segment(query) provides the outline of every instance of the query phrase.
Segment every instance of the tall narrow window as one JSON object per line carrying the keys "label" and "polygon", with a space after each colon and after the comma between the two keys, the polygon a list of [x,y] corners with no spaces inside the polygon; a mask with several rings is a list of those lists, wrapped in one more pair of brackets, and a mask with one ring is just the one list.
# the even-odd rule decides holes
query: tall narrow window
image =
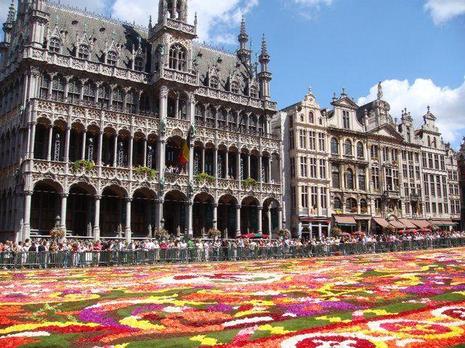
{"label": "tall narrow window", "polygon": [[362,143],[360,142],[358,142],[357,145],[357,158],[360,159],[364,159],[364,147]]}
{"label": "tall narrow window", "polygon": [[110,88],[108,85],[104,84],[100,86],[98,90],[98,102],[99,106],[103,108],[107,108],[109,107],[110,95]]}
{"label": "tall narrow window", "polygon": [[334,165],[332,167],[332,184],[334,188],[340,188],[340,171],[338,166]]}
{"label": "tall narrow window", "polygon": [[170,49],[169,56],[169,65],[170,69],[172,69],[180,71],[185,71],[187,67],[187,53],[185,48],[179,44],[173,44]]}
{"label": "tall narrow window", "polygon": [[336,138],[332,138],[331,141],[331,153],[334,155],[338,155],[339,153],[339,143],[337,139]]}
{"label": "tall narrow window", "polygon": [[66,82],[65,78],[59,75],[57,75],[53,78],[52,85],[52,99],[58,101],[64,101],[64,97],[65,87]]}
{"label": "tall narrow window", "polygon": [[344,147],[344,152],[345,156],[350,157],[352,157],[352,143],[348,138],[345,142]]}
{"label": "tall narrow window", "polygon": [[95,102],[96,90],[96,85],[91,81],[87,81],[84,86],[83,89],[83,99],[86,103],[90,104]]}
{"label": "tall narrow window", "polygon": [[349,168],[346,172],[346,188],[352,190],[354,189],[354,175],[352,170],[350,169]]}
{"label": "tall narrow window", "polygon": [[346,129],[350,129],[350,121],[349,112],[347,111],[343,111],[343,128]]}
{"label": "tall narrow window", "polygon": [[69,82],[68,89],[68,101],[71,103],[78,103],[80,99],[80,95],[82,87],[82,86],[81,82],[77,79],[73,79]]}
{"label": "tall narrow window", "polygon": [[48,98],[51,81],[50,77],[48,74],[44,74],[42,77],[41,81],[40,96],[42,99],[46,99]]}
{"label": "tall narrow window", "polygon": [[124,107],[124,99],[125,97],[123,89],[119,87],[116,87],[113,92],[112,105],[114,109],[118,111],[122,111]]}

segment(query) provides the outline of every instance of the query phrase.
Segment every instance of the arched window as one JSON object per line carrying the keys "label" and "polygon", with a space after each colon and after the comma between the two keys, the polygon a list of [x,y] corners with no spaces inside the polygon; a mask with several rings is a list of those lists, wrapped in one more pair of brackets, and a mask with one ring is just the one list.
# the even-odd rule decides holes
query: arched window
{"label": "arched window", "polygon": [[242,114],[240,118],[240,122],[239,129],[241,132],[246,132],[247,130],[247,116],[244,114]]}
{"label": "arched window", "polygon": [[230,87],[231,92],[235,94],[239,94],[240,89],[239,84],[237,81],[233,81],[231,84],[231,89]]}
{"label": "arched window", "polygon": [[368,205],[366,200],[365,199],[361,199],[363,200],[360,200],[360,206],[362,215],[363,214],[367,214],[368,212]]}
{"label": "arched window", "polygon": [[331,153],[334,155],[338,155],[339,153],[339,143],[337,139],[336,138],[332,138],[331,141]]}
{"label": "arched window", "polygon": [[110,97],[110,88],[107,84],[103,84],[99,87],[98,92],[98,102],[99,106],[103,108],[107,108],[109,107]]}
{"label": "arched window", "polygon": [[229,114],[228,120],[228,124],[229,130],[236,130],[237,126],[237,113],[233,111],[230,111]]}
{"label": "arched window", "polygon": [[90,56],[90,51],[89,46],[85,44],[80,44],[78,48],[78,58],[86,60],[88,60]]}
{"label": "arched window", "polygon": [[249,119],[249,132],[254,133],[257,131],[257,118],[256,116],[252,114]]}
{"label": "arched window", "polygon": [[314,121],[314,116],[313,112],[310,112],[309,115],[309,123],[312,123],[313,125]]}
{"label": "arched window", "polygon": [[352,190],[354,189],[354,175],[352,170],[350,169],[349,168],[346,172],[345,177],[346,175],[346,188]]}
{"label": "arched window", "polygon": [[199,125],[204,125],[205,121],[205,108],[201,103],[197,103],[196,106],[195,110],[195,114],[196,124]]}
{"label": "arched window", "polygon": [[334,188],[340,188],[340,171],[338,166],[337,165],[333,165],[332,168],[332,184]]}
{"label": "arched window", "polygon": [[92,81],[88,81],[84,84],[83,91],[83,101],[89,104],[95,103],[96,89],[96,85]]}
{"label": "arched window", "polygon": [[49,45],[49,51],[55,53],[60,53],[61,49],[61,41],[60,39],[56,37],[52,37],[50,40]]}
{"label": "arched window", "polygon": [[80,99],[80,97],[82,86],[81,82],[77,79],[75,78],[71,80],[70,81],[68,85],[68,101],[71,103],[78,103]]}
{"label": "arched window", "polygon": [[[42,77],[41,81],[40,96],[43,99],[47,99],[49,94],[49,91],[51,83],[51,79],[49,75],[48,74],[44,74]],[[5,93],[5,100],[7,95]],[[5,102],[5,106],[7,103],[8,102]]]}
{"label": "arched window", "polygon": [[150,100],[148,94],[145,92],[143,92],[140,97],[140,112],[145,113],[150,113],[151,111]]}
{"label": "arched window", "polygon": [[334,198],[334,202],[333,204],[334,210],[342,210],[342,200],[341,202],[340,198],[336,197]]}
{"label": "arched window", "polygon": [[133,90],[132,90],[127,94],[126,99],[126,108],[127,112],[132,113],[136,113],[137,111],[137,103],[138,95],[137,91]]}
{"label": "arched window", "polygon": [[353,213],[357,213],[357,201],[353,198],[348,198],[346,201],[346,208],[347,212]]}
{"label": "arched window", "polygon": [[348,138],[345,142],[344,147],[344,152],[345,156],[351,157],[352,155],[352,143]]}
{"label": "arched window", "polygon": [[216,123],[216,109],[213,107],[208,107],[206,111],[206,123],[207,127],[211,127],[214,128]]}
{"label": "arched window", "polygon": [[364,159],[364,147],[362,143],[360,142],[358,142],[357,145],[357,158],[360,159]]}
{"label": "arched window", "polygon": [[53,79],[52,84],[52,99],[58,101],[64,101],[64,94],[66,82],[65,78],[60,75],[56,75]]}
{"label": "arched window", "polygon": [[258,130],[260,135],[264,135],[266,130],[266,123],[265,118],[263,115],[259,117],[259,121]]}
{"label": "arched window", "polygon": [[250,89],[250,96],[253,98],[258,98],[258,90],[256,86],[252,86]]}
{"label": "arched window", "polygon": [[134,70],[139,71],[143,71],[144,69],[144,59],[141,57],[136,57],[134,63]]}
{"label": "arched window", "polygon": [[218,89],[219,85],[219,81],[217,77],[216,76],[212,76],[210,79],[210,87],[213,89]]}
{"label": "arched window", "polygon": [[114,51],[109,51],[107,54],[106,61],[107,59],[107,64],[110,65],[116,66],[117,62],[117,53]]}
{"label": "arched window", "polygon": [[124,103],[125,95],[123,89],[120,87],[116,87],[113,92],[112,105],[115,110],[122,111],[124,107]]}
{"label": "arched window", "polygon": [[186,71],[187,65],[187,52],[185,48],[181,45],[179,44],[173,44],[170,49],[169,54],[169,65],[170,69],[172,69],[180,71]]}

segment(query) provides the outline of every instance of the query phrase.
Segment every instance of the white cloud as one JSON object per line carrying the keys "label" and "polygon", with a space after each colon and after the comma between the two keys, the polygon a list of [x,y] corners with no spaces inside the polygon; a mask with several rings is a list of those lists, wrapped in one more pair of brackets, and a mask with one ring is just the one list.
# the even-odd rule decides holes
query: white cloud
{"label": "white cloud", "polygon": [[333,0],[294,0],[295,3],[302,5],[309,6],[313,6],[328,5],[328,6],[332,4]]}
{"label": "white cloud", "polygon": [[[198,15],[198,33],[200,40],[209,41],[213,41],[217,43],[229,44],[233,42],[238,33],[238,28],[242,15],[246,14],[254,7],[258,5],[258,0],[190,0],[188,5],[190,20],[192,23],[196,12]],[[112,8],[112,12],[113,16],[132,22],[134,21],[141,25],[147,25],[149,15],[152,15],[152,19],[155,24],[158,14],[158,2],[153,0],[116,0]],[[231,30],[235,30],[234,34]]]}
{"label": "white cloud", "polygon": [[438,25],[442,24],[458,16],[465,14],[465,0],[426,0],[425,9],[430,12],[431,15],[435,24]]}
{"label": "white cloud", "polygon": [[[415,123],[419,125],[428,105],[431,106],[431,112],[437,116],[437,123],[442,133],[445,141],[457,144],[465,134],[465,79],[461,86],[454,88],[437,86],[431,79],[416,79],[412,84],[407,80],[387,80],[382,83],[383,91],[384,95],[383,99],[390,103],[392,116],[400,118],[402,109],[407,108],[411,113]],[[358,104],[362,105],[375,99],[377,94],[377,84],[371,88],[368,96],[359,98]]]}

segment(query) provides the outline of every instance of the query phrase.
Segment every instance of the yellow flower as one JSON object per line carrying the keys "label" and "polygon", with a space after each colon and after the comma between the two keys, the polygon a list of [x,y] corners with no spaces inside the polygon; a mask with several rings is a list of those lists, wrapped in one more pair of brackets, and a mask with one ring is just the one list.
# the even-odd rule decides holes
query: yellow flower
{"label": "yellow flower", "polygon": [[271,324],[267,324],[265,325],[259,326],[257,330],[262,331],[266,331],[270,332],[271,335],[283,335],[292,332],[292,331],[285,330],[284,327],[278,326],[275,327],[270,325]]}
{"label": "yellow flower", "polygon": [[338,317],[321,316],[314,319],[318,320],[322,320],[329,321],[331,323],[346,323],[352,321],[350,320],[343,320],[342,318]]}
{"label": "yellow flower", "polygon": [[394,313],[389,312],[384,309],[368,309],[363,311],[364,314],[375,314],[377,316],[381,316],[385,315],[396,314]]}
{"label": "yellow flower", "polygon": [[217,341],[215,338],[211,338],[204,335],[200,335],[189,338],[191,341],[200,342],[200,345],[205,346],[213,346],[217,345],[218,342]]}
{"label": "yellow flower", "polygon": [[252,309],[251,310],[243,311],[239,312],[234,315],[235,318],[238,318],[250,315],[261,314],[267,313],[267,311]]}
{"label": "yellow flower", "polygon": [[160,331],[164,329],[165,328],[163,325],[159,325],[153,324],[148,321],[144,320],[139,320],[139,318],[135,316],[131,316],[123,319],[119,322],[123,325],[129,326],[130,327],[139,329],[144,330],[153,330]]}

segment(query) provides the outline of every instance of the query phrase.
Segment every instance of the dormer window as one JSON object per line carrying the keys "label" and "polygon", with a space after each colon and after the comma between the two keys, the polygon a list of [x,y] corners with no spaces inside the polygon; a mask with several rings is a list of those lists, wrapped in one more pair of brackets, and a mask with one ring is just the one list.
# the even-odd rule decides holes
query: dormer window
{"label": "dormer window", "polygon": [[218,89],[219,85],[219,81],[217,77],[215,76],[214,76],[210,78],[210,88],[214,89]]}
{"label": "dormer window", "polygon": [[90,53],[89,46],[84,44],[80,44],[78,50],[78,58],[82,59],[87,60],[89,59]]}
{"label": "dormer window", "polygon": [[235,94],[239,94],[239,83],[237,81],[233,81],[231,84],[231,92]]}
{"label": "dormer window", "polygon": [[61,47],[61,41],[60,39],[56,37],[52,37],[50,40],[49,45],[49,51],[55,53],[60,53]]}
{"label": "dormer window", "polygon": [[107,64],[110,65],[116,66],[117,60],[117,53],[113,51],[109,51],[107,54]]}
{"label": "dormer window", "polygon": [[139,71],[143,71],[144,69],[144,61],[142,57],[136,57],[134,63],[134,70]]}

